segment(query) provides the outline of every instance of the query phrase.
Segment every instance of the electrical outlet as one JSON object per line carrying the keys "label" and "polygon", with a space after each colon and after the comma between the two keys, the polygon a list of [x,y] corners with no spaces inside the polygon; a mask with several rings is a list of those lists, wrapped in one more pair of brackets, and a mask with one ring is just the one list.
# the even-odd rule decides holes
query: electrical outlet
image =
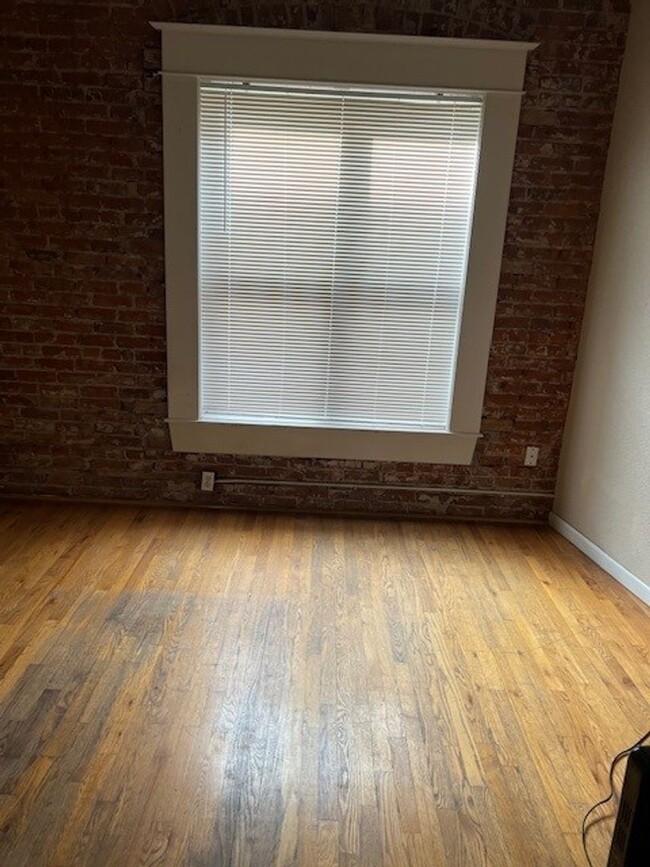
{"label": "electrical outlet", "polygon": [[201,491],[208,492],[214,491],[215,476],[215,472],[203,471],[201,478]]}
{"label": "electrical outlet", "polygon": [[537,466],[538,462],[539,454],[539,448],[534,446],[528,446],[525,453],[524,466],[533,467]]}

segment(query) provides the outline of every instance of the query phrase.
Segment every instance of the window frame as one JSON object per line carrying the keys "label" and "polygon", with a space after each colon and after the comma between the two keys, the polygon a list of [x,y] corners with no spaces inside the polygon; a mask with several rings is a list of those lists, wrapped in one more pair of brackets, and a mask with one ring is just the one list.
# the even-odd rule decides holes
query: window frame
{"label": "window frame", "polygon": [[[162,32],[163,64],[163,130],[168,381],[168,419],[173,451],[401,461],[469,465],[478,442],[500,270],[527,52],[537,46],[530,43],[300,31],[155,22],[153,26]],[[413,432],[227,423],[201,420],[199,406],[199,276],[198,149],[199,81],[203,78],[240,78],[287,84],[298,81],[378,88],[430,90],[483,96],[483,126],[463,304],[461,315],[448,432]]]}

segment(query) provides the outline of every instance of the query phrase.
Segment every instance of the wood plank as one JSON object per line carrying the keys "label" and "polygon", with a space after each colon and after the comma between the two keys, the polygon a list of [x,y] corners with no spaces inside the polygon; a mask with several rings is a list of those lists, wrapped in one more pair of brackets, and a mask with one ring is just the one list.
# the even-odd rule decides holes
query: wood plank
{"label": "wood plank", "polygon": [[[583,865],[578,828],[585,808],[605,792],[609,758],[637,738],[650,719],[649,610],[548,528],[345,519],[148,508],[3,502],[0,506],[0,863],[5,867],[141,867],[146,864],[179,867],[427,867],[433,864],[479,867]],[[613,812],[589,837],[593,862],[604,862],[613,822]]]}

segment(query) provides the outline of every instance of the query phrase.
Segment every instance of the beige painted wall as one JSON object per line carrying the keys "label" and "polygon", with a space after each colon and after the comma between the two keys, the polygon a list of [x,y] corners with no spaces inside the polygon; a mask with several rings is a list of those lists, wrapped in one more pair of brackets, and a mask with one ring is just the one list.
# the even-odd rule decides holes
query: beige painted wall
{"label": "beige painted wall", "polygon": [[576,374],[562,453],[555,512],[650,587],[650,1],[634,0],[603,195],[602,206]]}

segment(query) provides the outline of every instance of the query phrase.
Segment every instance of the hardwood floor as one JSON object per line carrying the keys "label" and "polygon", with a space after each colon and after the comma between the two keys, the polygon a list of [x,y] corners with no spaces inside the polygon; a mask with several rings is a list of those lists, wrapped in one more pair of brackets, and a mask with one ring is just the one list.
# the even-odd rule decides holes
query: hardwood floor
{"label": "hardwood floor", "polygon": [[[0,863],[6,867],[138,865],[353,867],[582,866],[579,826],[585,808],[605,793],[608,759],[650,727],[649,611],[550,529],[539,528],[240,514],[127,507],[5,504],[0,508]],[[604,864],[612,821],[597,826],[590,838],[593,863]]]}

